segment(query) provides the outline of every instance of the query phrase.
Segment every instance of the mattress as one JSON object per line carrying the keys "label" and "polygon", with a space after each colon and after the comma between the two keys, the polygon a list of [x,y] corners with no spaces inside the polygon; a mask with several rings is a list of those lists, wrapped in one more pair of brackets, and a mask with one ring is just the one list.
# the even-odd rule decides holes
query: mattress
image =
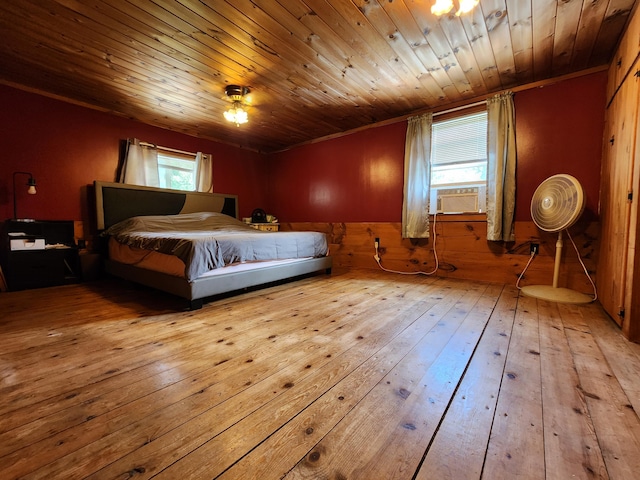
{"label": "mattress", "polygon": [[[177,277],[184,278],[184,274],[185,266],[184,262],[175,256],[153,251],[146,250],[122,244],[111,238],[108,243],[109,249],[109,258],[116,262],[170,275]],[[204,278],[227,274],[280,265],[284,265],[306,260],[313,257],[304,257],[302,258],[276,260],[267,260],[232,264],[205,272],[198,278]]]}
{"label": "mattress", "polygon": [[[257,262],[326,256],[328,252],[327,235],[317,232],[267,232],[257,230],[227,215],[213,212],[200,212],[181,215],[132,217],[111,227],[104,233],[110,236],[110,258],[121,262],[183,277],[191,281],[210,271],[232,265]],[[114,247],[113,240],[120,245]],[[120,246],[130,247],[123,250]]]}

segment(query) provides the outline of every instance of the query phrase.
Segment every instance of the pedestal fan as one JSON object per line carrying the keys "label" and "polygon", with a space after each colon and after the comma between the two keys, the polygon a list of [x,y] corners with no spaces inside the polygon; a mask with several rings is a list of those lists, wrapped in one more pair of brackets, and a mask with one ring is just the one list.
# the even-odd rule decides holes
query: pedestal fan
{"label": "pedestal fan", "polygon": [[576,178],[567,174],[559,174],[548,178],[541,183],[535,191],[531,203],[531,214],[533,221],[543,231],[558,232],[552,285],[534,285],[522,287],[521,291],[525,295],[537,298],[564,303],[580,304],[592,302],[594,298],[582,293],[566,288],[558,288],[558,283],[563,244],[562,233],[576,222],[584,211],[585,205],[585,196],[582,186]]}

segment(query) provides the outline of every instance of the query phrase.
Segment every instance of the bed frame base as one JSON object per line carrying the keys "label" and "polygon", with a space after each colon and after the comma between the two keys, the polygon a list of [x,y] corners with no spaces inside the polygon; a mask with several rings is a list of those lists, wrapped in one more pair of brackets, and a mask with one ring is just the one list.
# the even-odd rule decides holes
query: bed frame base
{"label": "bed frame base", "polygon": [[[332,266],[332,257],[321,257],[255,269],[202,277],[190,282],[184,279],[107,259],[104,264],[106,272],[119,277],[185,298],[189,301],[191,310],[201,308],[204,298],[305,275],[324,270],[329,274]],[[238,219],[238,195],[230,195],[180,191],[108,182],[95,181],[96,209],[97,228],[101,231],[122,220],[138,215],[173,215],[181,213],[208,212],[220,212]]]}
{"label": "bed frame base", "polygon": [[202,308],[204,298],[256,286],[317,272],[324,270],[327,274],[331,274],[332,258],[328,256],[303,260],[299,262],[289,263],[257,269],[200,278],[190,282],[182,278],[148,270],[110,260],[105,260],[105,271],[109,274],[182,297],[189,301],[189,308],[193,310]]}

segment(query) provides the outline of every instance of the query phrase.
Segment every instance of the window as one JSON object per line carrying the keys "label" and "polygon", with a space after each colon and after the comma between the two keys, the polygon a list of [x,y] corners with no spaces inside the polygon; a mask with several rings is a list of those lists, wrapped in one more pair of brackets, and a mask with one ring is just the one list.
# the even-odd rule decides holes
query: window
{"label": "window", "polygon": [[486,208],[487,148],[487,112],[484,111],[432,123],[430,213],[484,212]]}
{"label": "window", "polygon": [[195,155],[191,155],[173,152],[158,148],[158,164],[159,186],[163,188],[192,191],[196,191],[196,162]]}
{"label": "window", "polygon": [[213,165],[212,156],[201,152],[193,153],[162,147],[133,138],[127,140],[125,155],[118,177],[120,182],[137,185],[190,191],[213,192]]}

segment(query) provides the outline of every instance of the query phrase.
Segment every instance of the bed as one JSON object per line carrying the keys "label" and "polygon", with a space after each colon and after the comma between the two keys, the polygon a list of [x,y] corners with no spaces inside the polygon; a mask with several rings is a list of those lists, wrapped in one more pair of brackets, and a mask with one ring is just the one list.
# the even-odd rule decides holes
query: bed
{"label": "bed", "polygon": [[190,309],[202,308],[204,298],[319,272],[331,273],[332,264],[325,235],[317,232],[268,232],[254,229],[238,220],[238,203],[236,195],[228,195],[179,191],[106,182],[95,181],[97,227],[107,245],[105,263],[106,273],[161,290],[188,299]]}

